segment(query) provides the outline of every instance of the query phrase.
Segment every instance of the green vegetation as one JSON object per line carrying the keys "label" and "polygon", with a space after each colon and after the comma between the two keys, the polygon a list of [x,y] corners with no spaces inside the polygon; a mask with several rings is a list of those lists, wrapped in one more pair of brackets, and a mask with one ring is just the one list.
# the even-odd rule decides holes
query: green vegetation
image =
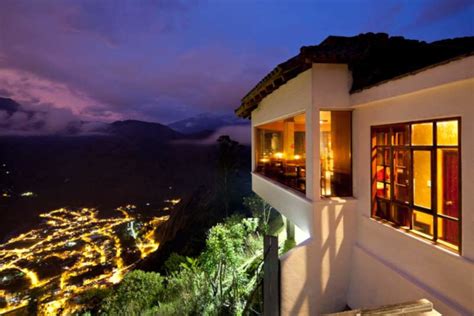
{"label": "green vegetation", "polygon": [[238,182],[236,178],[238,174],[241,163],[241,159],[239,154],[241,151],[242,147],[238,142],[233,140],[228,135],[224,135],[217,138],[218,148],[217,173],[217,192],[222,204],[225,216],[229,216],[231,202],[236,193]]}
{"label": "green vegetation", "polygon": [[253,217],[245,217],[241,215],[234,215],[213,226],[207,233],[204,248],[198,256],[191,257],[172,252],[162,266],[162,274],[155,272],[133,271],[126,275],[122,282],[114,288],[92,290],[82,296],[81,303],[87,311],[84,315],[233,315],[260,315],[263,310],[262,284],[263,280],[263,238],[265,234],[277,235],[281,237],[280,253],[284,253],[295,246],[295,227],[256,194],[252,194],[243,199],[243,205]]}
{"label": "green vegetation", "polygon": [[261,285],[263,262],[263,247],[261,226],[258,218],[247,218],[232,216],[223,222],[212,227],[208,233],[204,251],[196,258],[186,257],[173,253],[165,263],[166,275],[153,272],[145,272],[138,270],[129,273],[117,287],[106,292],[97,291],[88,295],[94,301],[101,298],[95,309],[91,308],[89,313],[103,315],[234,315],[251,314],[261,310],[261,292],[256,289]]}

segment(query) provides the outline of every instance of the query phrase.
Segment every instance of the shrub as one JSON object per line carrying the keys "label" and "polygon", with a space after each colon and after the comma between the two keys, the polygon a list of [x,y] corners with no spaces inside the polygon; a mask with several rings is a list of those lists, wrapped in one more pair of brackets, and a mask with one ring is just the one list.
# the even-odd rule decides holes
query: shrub
{"label": "shrub", "polygon": [[163,283],[163,278],[158,273],[150,272],[144,272],[139,270],[135,270],[127,274],[118,287],[108,296],[104,299],[100,309],[101,314],[110,315],[141,315],[144,310],[150,309],[158,304],[159,299],[164,290]]}

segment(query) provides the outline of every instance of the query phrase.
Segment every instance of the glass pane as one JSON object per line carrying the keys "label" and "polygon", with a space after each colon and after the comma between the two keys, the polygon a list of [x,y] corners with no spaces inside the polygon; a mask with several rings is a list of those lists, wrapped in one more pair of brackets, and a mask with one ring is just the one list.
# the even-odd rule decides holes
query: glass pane
{"label": "glass pane", "polygon": [[390,183],[390,167],[385,167],[385,182]]}
{"label": "glass pane", "polygon": [[255,129],[256,139],[256,166],[255,171],[302,192],[305,192],[305,161],[306,157],[305,152],[305,115],[301,114],[284,120],[279,120],[259,126]]}
{"label": "glass pane", "polygon": [[439,217],[438,218],[438,240],[441,240],[446,242],[455,246],[459,246],[459,223],[458,221],[450,220]]}
{"label": "glass pane", "polygon": [[383,182],[385,178],[385,167],[383,166],[377,166],[376,169],[377,167],[376,174],[376,180],[379,181]]}
{"label": "glass pane", "polygon": [[303,131],[295,131],[295,136],[294,147],[295,145],[294,154],[295,152],[294,158],[297,159],[302,159],[305,154],[305,132]]}
{"label": "glass pane", "polygon": [[378,129],[376,132],[376,144],[379,145],[389,145],[389,128],[385,128],[387,129]]}
{"label": "glass pane", "polygon": [[458,122],[459,121],[456,120],[452,121],[448,121],[438,122],[436,123],[437,127],[437,145],[458,145]]}
{"label": "glass pane", "polygon": [[390,168],[388,167],[380,166],[376,166],[376,179],[377,181],[390,183]]}
{"label": "glass pane", "polygon": [[409,145],[409,140],[408,136],[409,130],[409,125],[407,124],[405,125],[404,125],[393,127],[392,132],[393,130],[392,139],[392,144],[397,146],[404,145]]}
{"label": "glass pane", "polygon": [[376,160],[377,165],[383,166],[384,165],[384,161],[383,150],[381,149],[377,149],[377,153]]}
{"label": "glass pane", "polygon": [[376,216],[383,219],[390,220],[389,203],[378,199],[376,199],[376,205],[375,216]]}
{"label": "glass pane", "polygon": [[407,185],[395,184],[394,187],[394,196],[396,200],[403,202],[409,203],[409,190]]}
{"label": "glass pane", "polygon": [[418,206],[424,207],[430,209],[431,207],[431,151],[413,151],[413,184],[414,204]]}
{"label": "glass pane", "polygon": [[434,228],[433,217],[432,215],[421,212],[414,210],[413,209],[412,216],[412,227],[413,231],[430,238],[433,236]]}
{"label": "glass pane", "polygon": [[[321,162],[321,194],[324,196],[352,196],[352,173],[351,150],[351,111],[320,111],[320,130],[321,140],[320,144]],[[377,154],[377,161],[380,162],[384,159]]]}
{"label": "glass pane", "polygon": [[412,145],[433,145],[433,124],[431,123],[422,123],[418,124],[412,124]]}
{"label": "glass pane", "polygon": [[383,198],[390,199],[390,186],[389,184],[385,184],[382,182],[377,182],[376,185],[376,195]]}
{"label": "glass pane", "polygon": [[438,213],[450,216],[450,217],[459,218],[459,162],[458,149],[438,149],[437,152],[437,195]]}
{"label": "glass pane", "polygon": [[384,165],[386,166],[390,166],[390,149],[385,149],[384,152]]}
{"label": "glass pane", "polygon": [[407,207],[394,204],[392,207],[392,212],[391,214],[392,222],[399,226],[406,227],[404,228],[408,228],[410,227],[411,217],[411,213],[409,208]]}
{"label": "glass pane", "polygon": [[394,196],[397,200],[405,202],[409,202],[409,150],[395,150],[394,153]]}

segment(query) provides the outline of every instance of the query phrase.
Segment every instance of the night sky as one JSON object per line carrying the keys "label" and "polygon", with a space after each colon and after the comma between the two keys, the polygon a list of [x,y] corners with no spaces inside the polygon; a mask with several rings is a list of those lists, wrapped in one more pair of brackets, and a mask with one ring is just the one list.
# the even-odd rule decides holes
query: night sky
{"label": "night sky", "polygon": [[452,37],[469,36],[474,34],[474,0],[418,0],[396,1],[388,0],[360,1],[356,0],[310,1],[251,1],[245,0],[197,1],[38,1],[0,0],[0,96],[12,98],[33,111],[38,111],[53,124],[74,120],[100,121],[107,122],[123,119],[134,119],[167,123],[205,112],[232,113],[245,93],[277,64],[297,54],[301,46],[317,44],[329,35],[356,35],[363,32],[381,32],[429,41]]}

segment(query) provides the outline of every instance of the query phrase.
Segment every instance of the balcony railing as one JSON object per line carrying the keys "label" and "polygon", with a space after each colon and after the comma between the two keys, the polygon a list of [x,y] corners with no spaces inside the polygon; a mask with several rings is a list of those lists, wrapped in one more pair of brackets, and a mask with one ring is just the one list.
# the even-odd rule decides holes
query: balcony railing
{"label": "balcony railing", "polygon": [[285,185],[300,192],[305,193],[306,189],[306,173],[305,162],[303,159],[287,160],[273,158],[267,159],[262,159],[257,163],[256,172]]}

